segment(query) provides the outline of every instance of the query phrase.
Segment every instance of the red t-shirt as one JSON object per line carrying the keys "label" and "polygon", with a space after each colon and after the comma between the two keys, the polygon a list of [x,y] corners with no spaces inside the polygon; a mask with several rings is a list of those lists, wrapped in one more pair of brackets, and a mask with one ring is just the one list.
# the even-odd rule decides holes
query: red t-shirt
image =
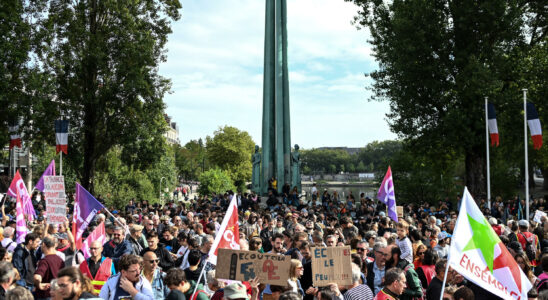
{"label": "red t-shirt", "polygon": [[[37,267],[34,274],[41,275],[42,279],[41,283],[50,283],[52,279],[58,278],[56,277],[60,269],[64,268],[64,261],[60,257],[55,254],[46,255],[43,259],[42,259],[37,262]],[[49,289],[47,290],[41,290],[37,288],[36,291],[36,298],[50,298],[50,293]]]}

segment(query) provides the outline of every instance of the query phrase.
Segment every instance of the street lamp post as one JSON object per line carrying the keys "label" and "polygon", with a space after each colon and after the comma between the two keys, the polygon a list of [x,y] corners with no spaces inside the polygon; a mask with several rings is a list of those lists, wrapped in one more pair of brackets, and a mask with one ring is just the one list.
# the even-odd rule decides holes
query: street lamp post
{"label": "street lamp post", "polygon": [[162,180],[166,180],[166,187],[167,185],[167,179],[165,177],[161,177],[160,183],[159,196],[161,198],[159,198],[162,203],[163,206],[164,202],[162,198]]}

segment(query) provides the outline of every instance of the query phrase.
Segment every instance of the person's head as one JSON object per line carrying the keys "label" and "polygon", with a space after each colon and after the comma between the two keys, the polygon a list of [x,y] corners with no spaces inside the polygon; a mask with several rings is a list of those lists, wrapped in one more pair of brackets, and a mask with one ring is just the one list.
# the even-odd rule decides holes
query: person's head
{"label": "person's head", "polygon": [[150,249],[155,250],[158,246],[159,238],[158,240],[158,235],[156,231],[153,231],[148,234],[147,241],[148,244]]}
{"label": "person's head", "polygon": [[89,249],[92,259],[96,260],[102,256],[102,252],[103,248],[101,243],[98,241],[94,241],[90,244]]}
{"label": "person's head", "polygon": [[227,285],[224,289],[224,299],[233,300],[248,300],[247,289],[242,283],[234,283]]}
{"label": "person's head", "polygon": [[397,223],[397,232],[398,238],[402,239],[406,237],[408,233],[409,225],[405,220],[402,220]]}
{"label": "person's head", "polygon": [[514,256],[518,254],[519,253],[523,252],[523,250],[521,244],[517,241],[511,241],[513,242],[509,242],[507,248],[511,255]]}
{"label": "person's head", "polygon": [[88,292],[92,290],[91,282],[83,275],[79,268],[73,267],[67,267],[58,271],[57,280],[57,284],[59,287],[58,292],[61,297],[66,300],[79,299],[79,297],[84,291]]}
{"label": "person's head", "polygon": [[142,261],[141,257],[131,254],[126,254],[121,257],[119,263],[119,268],[123,277],[134,283],[138,282],[140,275],[143,262]]}
{"label": "person's head", "polygon": [[302,297],[299,293],[292,291],[286,291],[280,295],[278,299],[279,300],[301,300],[302,298]]}
{"label": "person's head", "polygon": [[211,235],[205,235],[202,240],[202,249],[204,253],[208,253],[210,250],[212,246],[214,241],[214,237]]}
{"label": "person's head", "polygon": [[349,286],[348,289],[352,288],[355,285],[360,283],[361,277],[361,271],[360,267],[356,264],[355,263],[351,263],[352,275],[352,286]]}
{"label": "person's head", "polygon": [[364,241],[359,241],[356,245],[356,251],[359,256],[363,259],[364,259],[367,257],[368,251],[368,244]]}
{"label": "person's head", "polygon": [[525,274],[526,276],[530,277],[530,273],[532,272],[532,268],[533,268],[525,252],[520,252],[515,255],[514,258],[516,262],[520,267]]}
{"label": "person's head", "polygon": [[387,269],[384,279],[384,283],[387,288],[391,291],[397,295],[401,295],[405,289],[407,281],[406,280],[405,274],[402,269],[396,268],[392,268],[388,270]]}
{"label": "person's head", "polygon": [[25,240],[24,244],[27,249],[32,250],[36,250],[40,243],[40,236],[39,236],[35,233],[30,233],[25,236]]}
{"label": "person's head", "polygon": [[173,239],[173,235],[170,230],[171,229],[166,228],[162,233],[162,235],[163,239],[167,241],[171,241]]}
{"label": "person's head", "polygon": [[295,281],[303,275],[303,271],[304,269],[301,261],[296,259],[291,259],[290,272],[290,279],[294,280]]}
{"label": "person's head", "polygon": [[326,243],[327,247],[334,247],[336,246],[337,238],[333,235],[328,235],[326,238]]}
{"label": "person's head", "polygon": [[206,281],[210,290],[212,291],[216,291],[219,289],[224,287],[224,284],[216,278],[216,272],[215,270],[211,270],[207,272],[206,277]]}
{"label": "person's head", "polygon": [[276,253],[281,253],[283,250],[283,246],[284,236],[281,234],[277,233],[272,236],[272,241],[273,251]]}
{"label": "person's head", "polygon": [[143,262],[144,270],[148,272],[155,270],[158,266],[159,262],[159,260],[155,252],[151,251],[148,251],[144,253],[143,258]]}
{"label": "person's head", "polygon": [[302,241],[300,244],[298,249],[305,260],[309,260],[311,259],[310,244],[308,241]]}
{"label": "person's head", "polygon": [[10,262],[6,261],[0,261],[0,285],[5,286],[3,287],[8,287],[13,283],[15,276],[14,268],[12,264]]}
{"label": "person's head", "polygon": [[518,223],[518,225],[520,232],[524,232],[528,231],[529,227],[529,222],[526,220],[520,220]]}
{"label": "person's head", "polygon": [[41,248],[42,246],[42,252],[47,255],[48,254],[55,254],[55,249],[57,245],[57,238],[56,238],[52,236],[46,236],[42,241]]}
{"label": "person's head", "polygon": [[[5,299],[8,300],[34,300],[34,296],[32,294],[28,289],[21,286],[17,286],[6,293]],[[52,297],[52,300],[58,300]]]}
{"label": "person's head", "polygon": [[334,292],[327,288],[323,288],[319,290],[316,296],[317,300],[332,300],[336,297]]}
{"label": "person's head", "polygon": [[457,289],[453,295],[454,300],[474,300],[475,298],[473,291],[469,288],[465,286],[463,286],[458,289]]}
{"label": "person's head", "polygon": [[389,257],[390,256],[389,249],[387,249],[387,245],[385,241],[376,241],[373,248],[375,259],[375,263],[380,267],[384,267],[386,261]]}
{"label": "person's head", "polygon": [[118,226],[114,227],[112,235],[112,241],[116,244],[117,244],[121,243],[124,239],[124,229],[121,227]]}
{"label": "person's head", "polygon": [[258,237],[253,237],[250,241],[249,246],[249,250],[252,251],[259,251],[262,247],[262,239]]}
{"label": "person's head", "polygon": [[200,263],[201,255],[201,254],[199,250],[191,250],[188,255],[188,262],[190,266],[196,266]]}
{"label": "person's head", "polygon": [[148,232],[152,231],[153,229],[154,231],[154,222],[151,220],[149,219],[144,221],[145,230]]}
{"label": "person's head", "polygon": [[426,251],[422,250],[424,251],[424,256],[422,257],[422,261],[423,265],[435,265],[437,262],[438,257],[437,256],[436,252],[432,249],[426,249]]}
{"label": "person's head", "polygon": [[185,292],[190,288],[190,286],[187,282],[185,276],[185,274],[183,270],[179,268],[173,268],[168,270],[165,277],[164,278],[164,284],[171,290],[178,290],[184,293]]}
{"label": "person's head", "polygon": [[3,234],[4,238],[13,238],[13,237],[15,230],[13,227],[7,226],[4,229]]}
{"label": "person's head", "polygon": [[439,278],[443,278],[445,271],[447,260],[445,259],[441,259],[435,264],[435,268],[436,276]]}
{"label": "person's head", "polygon": [[416,249],[415,257],[419,259],[421,262],[424,261],[424,257],[427,249],[426,245],[422,244],[419,244]]}
{"label": "person's head", "polygon": [[143,226],[135,224],[134,225],[130,227],[130,234],[132,238],[136,240],[140,238],[142,234]]}

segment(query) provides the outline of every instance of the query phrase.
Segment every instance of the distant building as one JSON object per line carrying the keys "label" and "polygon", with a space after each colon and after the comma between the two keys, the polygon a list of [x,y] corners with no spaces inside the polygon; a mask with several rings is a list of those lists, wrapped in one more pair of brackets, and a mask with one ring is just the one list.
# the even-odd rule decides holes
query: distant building
{"label": "distant building", "polygon": [[180,144],[179,134],[179,130],[178,125],[174,122],[171,121],[171,117],[164,113],[164,117],[168,126],[168,130],[164,133],[164,137],[165,137],[167,142],[171,145],[176,144]]}

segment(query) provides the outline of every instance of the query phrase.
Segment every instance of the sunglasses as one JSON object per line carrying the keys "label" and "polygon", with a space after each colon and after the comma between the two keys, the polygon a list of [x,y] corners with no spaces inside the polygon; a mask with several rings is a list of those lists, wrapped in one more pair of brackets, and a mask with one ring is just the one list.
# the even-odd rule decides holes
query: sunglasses
{"label": "sunglasses", "polygon": [[424,252],[420,252],[416,253],[420,256],[420,255],[424,255],[426,253]]}
{"label": "sunglasses", "polygon": [[156,260],[149,260],[150,263],[159,263],[160,260],[158,259],[154,259]]}
{"label": "sunglasses", "polygon": [[367,250],[364,248],[356,248],[356,250],[359,252]]}

